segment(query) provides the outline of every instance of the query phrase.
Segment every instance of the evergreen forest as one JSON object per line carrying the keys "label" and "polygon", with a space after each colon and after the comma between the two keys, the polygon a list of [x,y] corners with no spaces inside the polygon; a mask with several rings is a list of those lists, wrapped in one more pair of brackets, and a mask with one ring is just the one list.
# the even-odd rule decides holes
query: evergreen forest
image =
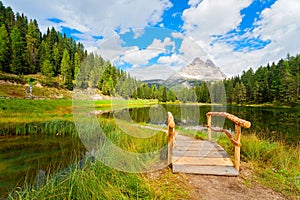
{"label": "evergreen forest", "polygon": [[[5,7],[0,0],[0,71],[7,73],[18,75],[35,74],[43,74],[46,78],[45,85],[52,87],[60,87],[72,90],[75,86],[81,88],[97,88],[101,91],[103,95],[122,97],[126,99],[132,98],[137,99],[157,99],[162,102],[173,101],[179,100],[183,102],[196,102],[208,103],[212,102],[221,103],[226,102],[230,104],[234,103],[239,104],[256,104],[271,103],[295,105],[299,103],[300,73],[300,55],[291,56],[289,53],[285,59],[281,59],[278,63],[274,63],[259,67],[255,72],[252,68],[243,72],[241,76],[237,76],[220,81],[208,82],[197,81],[195,85],[188,88],[172,89],[162,85],[148,85],[132,77],[126,72],[114,66],[108,61],[104,60],[101,56],[94,53],[87,53],[83,44],[79,43],[56,30],[52,27],[47,29],[46,33],[41,32],[36,20],[28,19],[24,14],[16,13],[16,15],[10,7]],[[62,81],[59,83],[54,82],[53,77],[60,77]],[[218,95],[225,86],[226,96]]]}

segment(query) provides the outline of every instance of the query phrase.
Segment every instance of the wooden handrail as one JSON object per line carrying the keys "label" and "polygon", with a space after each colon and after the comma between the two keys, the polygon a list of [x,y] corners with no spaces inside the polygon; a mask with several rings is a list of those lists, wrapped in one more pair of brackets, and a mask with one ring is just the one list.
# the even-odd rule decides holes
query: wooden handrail
{"label": "wooden handrail", "polygon": [[235,144],[234,164],[235,168],[239,171],[240,163],[240,148],[241,144],[240,143],[241,131],[241,127],[248,128],[250,128],[251,124],[251,122],[239,118],[234,115],[224,112],[209,112],[206,114],[207,118],[208,136],[209,141],[211,138],[211,131],[217,131],[211,127],[211,116],[219,116],[224,117],[234,122],[235,124],[235,139],[233,139],[230,133],[226,130],[225,129],[219,130],[216,132],[225,132],[233,144]]}
{"label": "wooden handrail", "polygon": [[215,129],[207,125],[204,127],[210,128],[212,131],[217,132],[224,132],[226,135],[230,140],[233,144],[240,147],[241,145],[242,144],[238,142],[234,139],[229,131],[225,129],[218,129],[220,130],[216,129]]}
{"label": "wooden handrail", "polygon": [[209,112],[205,115],[208,116],[219,116],[224,117],[232,121],[236,124],[245,128],[250,128],[251,124],[251,122],[239,118],[234,115],[224,112]]}
{"label": "wooden handrail", "polygon": [[175,133],[174,129],[175,127],[174,117],[173,116],[171,112],[168,112],[168,121],[167,119],[168,127],[168,166],[171,166],[172,164],[172,157],[173,145],[173,141]]}

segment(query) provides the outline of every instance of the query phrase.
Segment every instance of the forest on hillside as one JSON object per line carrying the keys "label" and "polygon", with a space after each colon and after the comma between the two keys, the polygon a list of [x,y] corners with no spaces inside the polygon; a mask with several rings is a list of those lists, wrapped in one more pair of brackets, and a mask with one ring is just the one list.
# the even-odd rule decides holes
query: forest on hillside
{"label": "forest on hillside", "polygon": [[268,103],[276,103],[291,104],[299,102],[300,98],[299,94],[300,84],[300,55],[292,56],[288,54],[286,59],[280,59],[277,64],[273,63],[266,66],[261,66],[254,72],[252,68],[248,70],[243,72],[241,76],[237,76],[228,80],[225,80],[224,83],[226,89],[227,103],[233,103],[233,102],[242,104],[245,103],[253,103],[257,104]]}
{"label": "forest on hillside", "polygon": [[[101,56],[94,53],[87,53],[83,45],[61,33],[53,28],[48,28],[46,33],[42,34],[36,20],[28,19],[24,14],[16,13],[16,15],[10,7],[5,7],[0,0],[0,71],[18,75],[35,74],[39,73],[46,77],[45,85],[63,87],[72,90],[75,84],[77,88],[98,88],[104,95],[117,96],[125,98],[156,99],[163,102],[179,100],[183,102],[221,103],[252,104],[272,103],[285,104],[298,104],[300,100],[299,94],[300,82],[300,55],[291,56],[288,54],[286,59],[281,59],[278,63],[259,67],[255,72],[251,67],[248,71],[243,71],[242,75],[220,81],[206,82],[198,81],[194,87],[185,88],[179,87],[177,89],[171,88],[161,85],[149,85],[137,80],[124,71],[114,66],[108,61],[104,60]],[[62,81],[60,85],[54,82],[52,77],[61,77]],[[226,95],[219,95],[224,89],[225,86]]]}
{"label": "forest on hillside", "polygon": [[20,75],[41,73],[49,78],[49,83],[52,77],[62,75],[63,77],[63,85],[67,88],[72,89],[72,81],[74,78],[75,67],[80,67],[80,63],[85,59],[87,53],[81,43],[78,43],[71,38],[69,38],[55,30],[54,28],[49,28],[45,34],[42,34],[36,20],[30,20],[23,14],[17,13],[15,14],[10,7],[4,7],[1,1],[0,4],[0,70],[9,73]]}

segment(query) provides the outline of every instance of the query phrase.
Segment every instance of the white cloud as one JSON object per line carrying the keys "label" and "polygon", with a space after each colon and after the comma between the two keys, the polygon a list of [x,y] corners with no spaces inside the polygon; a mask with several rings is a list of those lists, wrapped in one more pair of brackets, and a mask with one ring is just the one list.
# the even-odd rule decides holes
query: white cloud
{"label": "white cloud", "polygon": [[133,68],[127,71],[132,75],[132,76],[140,80],[147,80],[160,79],[165,80],[171,75],[175,73],[176,73],[176,71],[175,69],[170,67],[167,65],[161,64],[163,65],[153,65],[146,67]]}
{"label": "white cloud", "polygon": [[119,58],[125,61],[125,62],[130,63],[135,67],[138,67],[142,65],[146,65],[150,59],[157,57],[158,55],[162,53],[166,53],[169,51],[166,47],[171,46],[173,51],[175,47],[174,41],[173,43],[170,38],[166,37],[163,41],[156,39],[153,40],[152,44],[151,44],[145,49],[140,49],[137,47],[132,48],[130,51],[126,51],[123,56],[122,56]]}
{"label": "white cloud", "polygon": [[202,2],[202,0],[189,0],[188,4],[191,6],[197,6],[198,4]]}
{"label": "white cloud", "polygon": [[[299,10],[300,4],[299,0],[277,0],[269,9],[265,9],[261,14],[261,20],[256,22],[257,28],[251,33],[249,32],[241,36],[235,36],[234,40],[238,40],[245,37],[254,38],[261,36],[262,41],[269,40],[272,42],[263,49],[247,52],[235,52],[232,47],[225,43],[215,43],[211,45],[212,40],[211,35],[221,35],[233,29],[237,28],[242,18],[240,14],[240,10],[249,5],[250,1],[246,0],[241,1],[237,0],[230,0],[226,1],[218,0],[204,0],[198,5],[190,8],[184,11],[183,18],[185,23],[184,26],[187,35],[191,36],[196,40],[198,45],[202,47],[227,76],[240,75],[242,71],[251,68],[256,69],[261,65],[265,65],[269,62],[276,61],[281,58],[285,57],[287,53],[294,55],[300,52],[300,42],[299,38],[300,32],[300,14]],[[188,50],[188,44],[186,47],[181,47],[184,51]],[[191,6],[194,1],[190,0]]]}
{"label": "white cloud", "polygon": [[[123,42],[120,37],[120,36],[115,34],[114,37],[112,37],[103,41],[99,41],[97,45],[96,44],[96,50],[104,59],[109,60],[112,62],[113,62],[120,57],[119,56],[126,53],[127,52],[133,51],[137,48],[135,47],[126,47],[128,48],[122,47],[122,42]],[[91,45],[93,45],[92,43]],[[94,48],[91,49],[94,49],[95,47]]]}
{"label": "white cloud", "polygon": [[[268,63],[285,57],[287,53],[294,55],[300,52],[300,14],[299,10],[300,4],[300,0],[277,0],[270,9],[265,9],[261,14],[261,20],[256,22],[257,27],[253,32],[249,32],[241,36],[235,36],[234,40],[238,40],[244,37],[255,38],[260,36],[262,40],[269,40],[272,42],[264,48],[259,50],[247,52],[234,52],[231,46],[225,43],[215,43],[211,45],[213,39],[211,35],[222,35],[233,29],[237,28],[242,19],[240,11],[247,6],[254,0],[189,0],[190,7],[183,12],[182,18],[184,22],[185,35],[174,33],[171,35],[175,38],[183,38],[182,44],[179,50],[185,60],[191,61],[196,57],[201,57],[206,55],[205,50],[209,56],[224,73],[229,76],[235,75],[251,67],[255,69],[260,65],[264,65]],[[174,43],[169,38],[162,41],[156,40],[147,48],[140,51],[137,47],[125,48],[122,47],[122,40],[117,36],[110,38],[118,28],[122,33],[130,28],[141,28],[160,22],[163,12],[172,5],[168,0],[152,0],[150,4],[140,0],[117,0],[113,1],[107,0],[93,0],[87,1],[75,0],[71,3],[65,0],[40,1],[34,0],[11,0],[4,2],[4,6],[11,6],[15,12],[25,13],[28,18],[37,19],[41,29],[44,33],[47,28],[53,26],[59,31],[61,25],[79,30],[85,34],[75,36],[82,38],[80,41],[90,51],[98,50],[104,58],[111,60],[120,59],[120,55],[124,55],[123,57],[124,61],[130,61],[137,66],[142,65],[147,63],[149,59],[156,57],[159,53],[166,52],[166,45],[172,46],[172,52],[175,47]],[[163,56],[159,61],[167,63],[173,62],[174,56],[169,56],[169,58]],[[58,18],[64,21],[59,25],[48,21],[47,18],[54,18]],[[106,38],[101,43],[93,38],[92,35],[102,35]],[[143,33],[142,29],[133,32],[136,39]],[[186,37],[191,36],[193,39]]]}
{"label": "white cloud", "polygon": [[300,2],[297,0],[291,0],[287,1],[279,0],[269,9],[264,10],[261,14],[262,20],[256,23],[260,26],[256,31],[261,35],[264,40],[269,39],[273,42],[265,48],[264,52],[268,53],[271,59],[275,59],[276,60],[280,58],[285,57],[287,53],[294,55],[297,53],[300,53],[300,41],[299,37],[300,33],[300,11],[299,13]]}
{"label": "white cloud", "polygon": [[[182,17],[184,21],[184,28],[190,36],[204,40],[209,40],[209,37],[214,34],[223,34],[234,28],[238,26],[242,19],[240,12],[241,9],[248,6],[251,2],[251,0],[203,0],[200,4],[196,4],[196,6],[192,6],[184,11]],[[195,5],[194,0],[189,2],[191,5]]]}
{"label": "white cloud", "polygon": [[189,37],[185,37],[182,42],[181,46],[179,50],[183,55],[182,55],[186,61],[191,62],[197,57],[202,58],[200,59],[206,60],[207,58],[207,54],[203,49],[193,38]]}
{"label": "white cloud", "polygon": [[42,31],[46,31],[47,24],[54,25],[56,24],[47,22],[46,19],[54,17],[63,20],[63,25],[79,30],[85,34],[94,35],[102,35],[105,37],[110,37],[118,27],[122,33],[130,28],[143,28],[149,24],[154,24],[160,21],[163,11],[173,5],[167,0],[152,0],[150,4],[140,0],[117,0],[113,1],[109,0],[91,0],[87,1],[77,0],[73,0],[70,4],[70,1],[62,0],[43,1],[31,0],[22,1],[16,0],[11,0],[5,3],[5,6],[10,6],[17,12],[24,12],[30,18],[38,19],[39,24],[43,24]]}
{"label": "white cloud", "polygon": [[168,64],[171,65],[179,63],[186,63],[183,59],[176,54],[172,54],[171,56],[162,56],[158,59],[158,63]]}
{"label": "white cloud", "polygon": [[130,63],[135,67],[139,67],[139,66],[147,64],[148,60],[149,60],[157,56],[164,51],[161,49],[156,49],[148,48],[144,50],[141,50],[137,47],[136,46],[133,50],[129,51],[126,52],[123,57],[121,57],[124,61]]}
{"label": "white cloud", "polygon": [[179,38],[183,39],[184,37],[185,36],[181,33],[177,32],[172,32],[172,34],[171,34],[173,38]]}
{"label": "white cloud", "polygon": [[165,41],[157,40],[159,39],[154,39],[151,45],[148,46],[149,49],[156,49],[165,50],[167,46],[171,46],[172,47],[172,51],[173,51],[175,47],[175,43],[172,41],[171,40],[169,37],[167,37],[163,40]]}

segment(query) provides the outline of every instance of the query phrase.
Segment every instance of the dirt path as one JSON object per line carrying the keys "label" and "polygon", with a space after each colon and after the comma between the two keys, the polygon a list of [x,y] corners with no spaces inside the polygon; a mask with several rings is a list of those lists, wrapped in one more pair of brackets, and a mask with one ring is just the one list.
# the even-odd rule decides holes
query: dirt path
{"label": "dirt path", "polygon": [[251,182],[249,178],[251,175],[251,171],[246,168],[241,167],[240,176],[238,177],[213,176],[195,175],[187,174],[186,176],[188,180],[192,190],[191,197],[192,200],[218,200],[222,199],[227,200],[251,200],[255,199],[260,200],[264,199],[265,200],[287,199],[287,198],[271,189],[262,186],[257,183]]}

